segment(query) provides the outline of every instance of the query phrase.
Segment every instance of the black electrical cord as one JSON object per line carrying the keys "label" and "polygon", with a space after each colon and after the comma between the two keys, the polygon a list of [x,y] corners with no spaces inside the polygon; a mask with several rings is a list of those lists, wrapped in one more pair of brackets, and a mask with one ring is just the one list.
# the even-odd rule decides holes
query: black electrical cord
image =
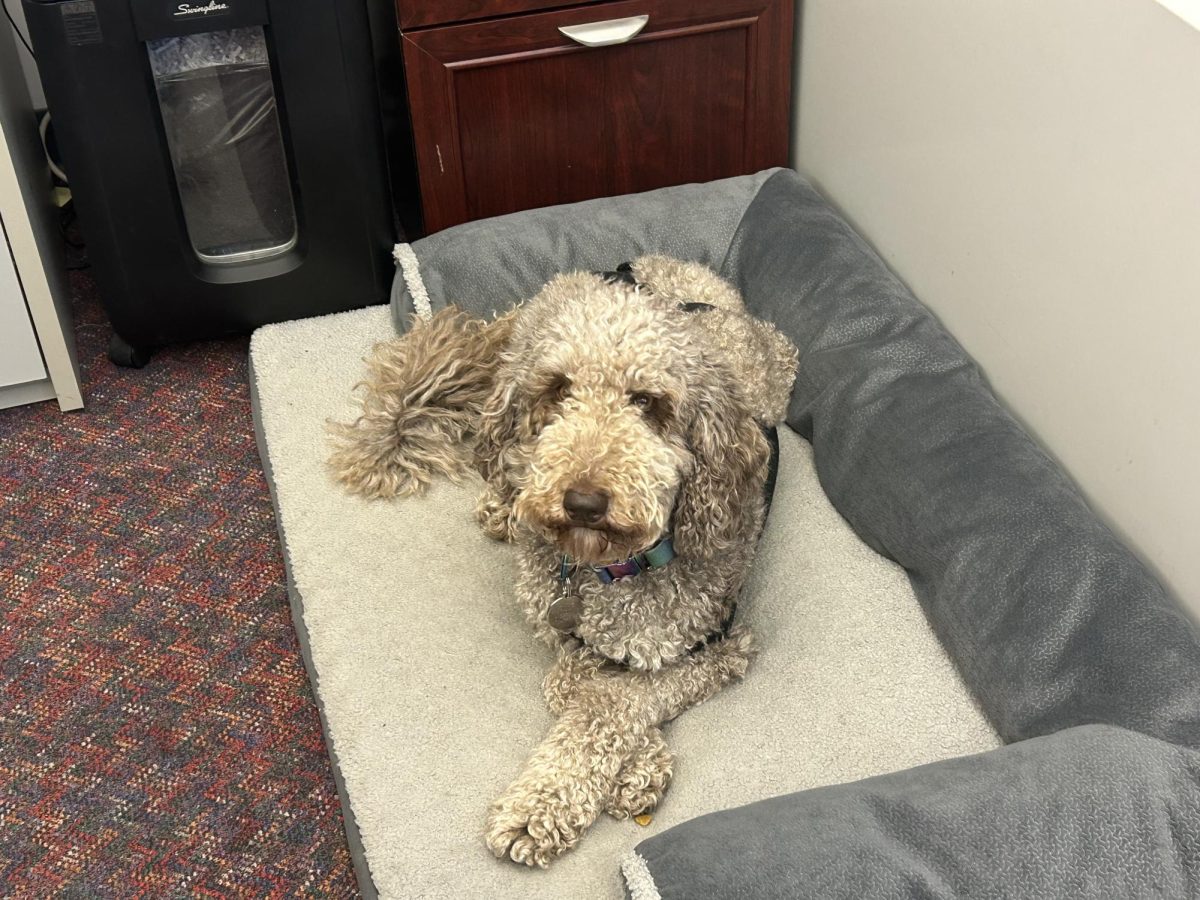
{"label": "black electrical cord", "polygon": [[11,25],[13,30],[32,58],[37,59],[29,41],[21,31],[8,7],[8,0],[0,0],[0,3],[3,7],[5,15]]}

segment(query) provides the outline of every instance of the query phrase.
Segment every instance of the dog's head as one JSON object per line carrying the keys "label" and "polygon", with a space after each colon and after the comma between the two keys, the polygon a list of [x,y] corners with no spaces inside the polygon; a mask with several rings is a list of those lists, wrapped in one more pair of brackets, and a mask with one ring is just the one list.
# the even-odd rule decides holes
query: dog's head
{"label": "dog's head", "polygon": [[679,554],[713,556],[753,535],[761,516],[761,491],[770,450],[720,352],[677,303],[578,272],[556,278],[519,311],[498,372],[495,392],[485,405],[477,451],[479,466],[492,487],[511,502],[514,519],[580,562],[599,564],[622,559],[651,545],[670,528]]}

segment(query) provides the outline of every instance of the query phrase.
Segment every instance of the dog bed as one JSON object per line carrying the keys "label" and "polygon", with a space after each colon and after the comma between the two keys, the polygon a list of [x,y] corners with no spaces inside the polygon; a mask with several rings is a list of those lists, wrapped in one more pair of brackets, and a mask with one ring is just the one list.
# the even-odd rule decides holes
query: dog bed
{"label": "dog bed", "polygon": [[[470,519],[473,489],[440,484],[427,498],[378,505],[343,496],[323,471],[325,418],[346,418],[362,355],[395,327],[382,308],[269,327],[254,337],[252,390],[288,562],[296,621],[324,719],[363,892],[394,897],[621,896],[620,861],[632,897],[805,896],[1196,896],[1200,891],[1200,646],[1193,624],[1085,506],[1069,482],[998,405],[970,360],[811,187],[791,171],[521,214],[448,230],[403,250],[394,306],[400,313],[454,301],[482,312],[531,295],[549,275],[566,268],[598,269],[655,250],[716,265],[741,288],[751,310],[783,327],[801,348],[801,372],[781,444],[780,483],[742,615],[765,648],[744,682],[669,725],[678,776],[649,828],[603,820],[546,873],[492,860],[479,838],[485,806],[514,774],[548,722],[538,689],[549,655],[531,639],[511,599],[508,549],[483,539]],[[1000,748],[971,698],[1009,746]]]}

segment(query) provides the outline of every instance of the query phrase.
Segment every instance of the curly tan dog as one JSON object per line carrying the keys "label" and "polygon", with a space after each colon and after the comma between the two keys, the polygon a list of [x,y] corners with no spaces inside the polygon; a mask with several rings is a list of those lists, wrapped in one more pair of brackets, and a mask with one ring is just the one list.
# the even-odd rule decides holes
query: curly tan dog
{"label": "curly tan dog", "polygon": [[377,348],[365,386],[362,415],[352,424],[335,426],[339,446],[330,460],[335,474],[351,490],[373,498],[418,492],[435,473],[460,478],[474,465],[486,482],[477,517],[490,536],[514,541],[518,556],[517,596],[537,636],[559,649],[543,690],[557,721],[515,781],[490,807],[484,839],[495,855],[542,867],[573,845],[603,811],[622,819],[654,809],[671,779],[672,759],[659,726],[744,674],[751,655],[751,634],[730,621],[763,525],[770,447],[763,430],[783,417],[795,374],[797,349],[772,327],[747,315],[735,289],[701,266],[647,256],[607,276],[579,272],[554,278],[535,298],[492,322],[473,320],[452,308],[415,325],[409,334]]}

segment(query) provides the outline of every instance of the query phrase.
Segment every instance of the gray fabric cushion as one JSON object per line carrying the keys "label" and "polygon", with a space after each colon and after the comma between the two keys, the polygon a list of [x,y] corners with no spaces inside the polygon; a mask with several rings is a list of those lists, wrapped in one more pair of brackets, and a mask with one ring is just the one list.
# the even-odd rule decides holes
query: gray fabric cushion
{"label": "gray fabric cushion", "polygon": [[1002,736],[1009,742],[1097,721],[1200,748],[1200,644],[1194,624],[1140,562],[1093,514],[1069,479],[997,402],[971,359],[816,191],[793,172],[779,172],[765,184],[744,218],[722,269],[740,288],[753,312],[778,324],[800,347],[801,365],[787,421],[813,442],[820,481],[833,502],[869,545],[906,567],[930,620]]}
{"label": "gray fabric cushion", "polygon": [[[504,309],[533,295],[554,275],[566,269],[608,270],[651,251],[719,267],[742,215],[764,182],[777,170],[701,184],[690,184],[633,195],[600,199],[530,211],[463,224],[419,240],[413,246],[434,311],[450,302],[478,314]],[[412,297],[399,269],[392,290],[392,305],[397,331],[405,330],[413,312]]]}
{"label": "gray fabric cushion", "polygon": [[797,175],[785,172],[772,177],[749,208],[723,266],[757,314],[774,321],[801,347],[801,364],[788,422],[813,442],[818,475],[832,501],[867,543],[904,566],[935,629],[1003,738],[1025,742],[979,757],[939,764],[856,785],[799,794],[694,820],[638,845],[661,896],[831,897],[946,896],[1032,897],[1199,896],[1200,891],[1200,644],[1194,624],[1137,559],[1096,519],[1068,478],[996,401],[974,363],[827,203]]}
{"label": "gray fabric cushion", "polygon": [[918,897],[923,898],[1192,898],[1200,896],[1200,787],[1196,778],[1200,755],[1155,739],[1109,726],[1083,726],[982,754],[944,761],[884,776],[766,800],[731,811],[704,816],[638,845],[662,900],[741,897],[821,900]]}

